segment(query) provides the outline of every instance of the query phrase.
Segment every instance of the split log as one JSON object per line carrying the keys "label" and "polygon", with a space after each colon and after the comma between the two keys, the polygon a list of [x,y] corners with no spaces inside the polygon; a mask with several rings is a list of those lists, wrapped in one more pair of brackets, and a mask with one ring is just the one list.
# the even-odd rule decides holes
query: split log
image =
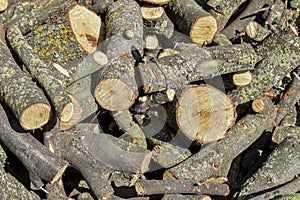
{"label": "split log", "polygon": [[172,168],[167,170],[164,174],[164,179],[170,177],[174,177],[175,179],[190,178],[198,181],[202,181],[207,179],[213,176],[226,176],[230,168],[232,160],[243,151],[251,144],[261,135],[264,130],[270,127],[275,117],[275,109],[273,103],[268,99],[264,99],[266,107],[264,111],[258,114],[252,115],[251,114],[247,115],[236,123],[228,132],[228,136],[221,140],[214,143],[209,144],[185,161],[176,166]]}
{"label": "split log", "polygon": [[33,79],[37,80],[42,86],[45,90],[55,109],[58,114],[60,121],[64,122],[68,122],[71,118],[73,114],[73,104],[67,93],[54,76],[52,76],[52,72],[50,68],[48,68],[44,62],[35,54],[31,46],[27,42],[20,30],[16,25],[7,30],[7,37],[11,45],[17,53],[18,55],[26,66],[27,70],[29,71]]}
{"label": "split log", "polygon": [[70,25],[75,36],[75,37],[81,46],[86,52],[91,53],[93,52],[97,49],[98,41],[100,33],[101,22],[101,18],[84,6],[82,6],[78,4],[77,4],[73,6],[68,10],[68,17]]}
{"label": "split log", "polygon": [[164,36],[169,39],[173,34],[174,30],[174,25],[165,12],[164,8],[162,7],[146,6],[142,6],[141,8],[141,12],[144,22],[145,27],[144,28],[146,32],[149,32]]}
{"label": "split log", "polygon": [[51,107],[48,102],[42,91],[37,87],[35,83],[30,80],[26,75],[19,67],[15,61],[8,48],[5,41],[5,28],[1,23],[0,32],[0,49],[3,59],[6,59],[2,62],[0,69],[0,95],[3,99],[3,100],[10,108],[16,117],[19,121],[23,129],[28,130],[32,130],[37,129],[42,127],[50,120],[51,114]]}
{"label": "split log", "polygon": [[168,89],[178,89],[182,88],[182,85],[195,81],[211,78],[222,74],[253,69],[255,64],[259,59],[253,48],[250,45],[244,44],[243,45],[219,46],[204,48],[191,49],[171,56],[161,58],[156,60],[155,63],[145,63],[138,66],[144,91],[147,93],[160,91]]}
{"label": "split log", "polygon": [[236,89],[228,93],[229,97],[234,101],[235,105],[242,104],[259,97],[263,96],[263,92],[267,92],[273,88],[271,87],[277,87],[281,84],[281,80],[288,74],[293,70],[300,65],[300,60],[296,58],[300,57],[300,51],[295,47],[289,44],[280,36],[275,34],[271,36],[267,39],[259,46],[257,50],[264,58],[256,67],[253,72],[252,79],[251,83],[245,86]]}
{"label": "split log", "polygon": [[232,77],[232,81],[234,85],[239,86],[244,86],[250,84],[252,80],[252,73],[250,71],[246,71],[246,72],[235,73]]}
{"label": "split log", "polygon": [[[106,17],[106,34],[107,40],[99,44],[99,49],[108,55],[109,63],[104,71],[99,74],[99,81],[95,89],[94,95],[97,101],[102,108],[113,111],[126,110],[133,104],[138,94],[138,88],[135,77],[135,53],[142,52],[143,46],[142,42],[143,36],[143,25],[141,13],[139,5],[135,1],[131,0],[127,1],[121,0],[113,3],[108,9]],[[133,38],[128,38],[128,32],[133,32]]]}
{"label": "split log", "polygon": [[224,93],[213,87],[208,85],[200,85],[198,86],[193,86],[189,87],[183,91],[179,98],[177,107],[176,112],[176,120],[177,124],[180,129],[186,136],[192,140],[196,140],[202,143],[212,142],[224,138],[226,134],[228,129],[234,125],[236,117],[235,110],[233,103]]}
{"label": "split log", "polygon": [[281,142],[286,138],[291,137],[298,139],[300,139],[300,127],[296,126],[279,126],[277,127],[276,127],[273,133],[272,137],[272,141],[279,144]]}
{"label": "split log", "polygon": [[190,36],[193,42],[202,45],[211,43],[216,33],[218,28],[216,19],[208,13],[200,6],[193,0],[179,1],[181,0],[171,0],[167,5],[167,10],[166,8],[167,13],[173,21],[174,23],[180,31]]}
{"label": "split log", "polygon": [[182,179],[184,180],[138,180],[135,185],[135,189],[136,189],[138,195],[142,196],[146,195],[165,194],[180,194],[178,193],[185,194],[197,194],[206,195],[223,196],[227,196],[229,193],[229,186],[223,183],[211,182],[207,181],[203,182],[199,182],[192,180],[186,179]]}
{"label": "split log", "polygon": [[218,23],[218,29],[219,31],[223,29],[226,25],[230,18],[246,0],[210,0],[207,2],[207,6],[208,5],[212,8],[210,12],[216,19]]}
{"label": "split log", "polygon": [[[0,140],[15,154],[28,170],[31,178],[43,179],[48,182],[53,183],[61,177],[69,163],[57,157],[31,135],[27,133],[19,133],[14,130],[22,130],[22,129],[15,120],[12,115],[9,111],[5,112],[1,105],[0,110],[0,133]],[[40,185],[35,185],[39,190],[43,185],[42,181],[37,181],[41,183]],[[34,185],[36,183],[32,180]]]}
{"label": "split log", "polygon": [[0,198],[3,199],[23,199],[40,200],[40,198],[37,194],[32,191],[28,191],[15,177],[5,171],[4,166],[7,155],[6,155],[4,150],[3,149],[1,145],[0,148],[0,183],[1,189]]}
{"label": "split log", "polygon": [[237,34],[243,33],[246,31],[246,27],[248,23],[254,20],[255,18],[259,13],[260,9],[261,9],[265,6],[269,6],[273,4],[273,1],[271,0],[263,0],[259,1],[251,1],[240,15],[232,22],[225,28],[220,32],[224,34],[230,39],[231,39],[237,36]]}
{"label": "split log", "polygon": [[265,190],[279,186],[288,182],[292,180],[300,173],[300,169],[298,166],[298,161],[300,156],[299,152],[300,148],[300,140],[293,138],[287,138],[282,141],[279,145],[272,153],[263,165],[252,177],[247,180],[245,185],[242,189],[239,195],[239,199],[248,199],[252,196],[256,196],[259,193]]}

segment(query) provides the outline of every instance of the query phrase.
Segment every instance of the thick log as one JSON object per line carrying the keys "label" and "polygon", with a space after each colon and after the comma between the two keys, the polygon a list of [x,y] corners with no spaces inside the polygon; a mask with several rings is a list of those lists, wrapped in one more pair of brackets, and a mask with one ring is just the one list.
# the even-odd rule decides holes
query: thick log
{"label": "thick log", "polygon": [[293,77],[291,85],[285,93],[283,97],[277,105],[278,112],[275,120],[276,124],[279,124],[281,122],[285,115],[292,111],[295,105],[299,100],[300,99],[300,95],[298,91],[300,90],[300,77],[299,79],[300,73],[300,68],[299,68],[296,70],[298,71],[293,73]]}
{"label": "thick log", "polygon": [[141,9],[142,16],[144,20],[144,25],[147,27],[144,27],[145,32],[149,32],[154,33],[159,35],[157,36],[163,36],[170,39],[173,34],[174,30],[174,25],[165,12],[164,8],[162,7],[146,6],[142,6]]}
{"label": "thick log", "polygon": [[271,0],[263,0],[259,1],[251,1],[239,16],[225,28],[220,32],[224,34],[230,39],[231,39],[246,31],[246,26],[247,26],[249,22],[253,21],[258,14],[259,13],[258,11],[264,7],[264,6],[269,5],[269,6],[273,4],[273,1]]}
{"label": "thick log", "polygon": [[0,69],[0,95],[5,103],[8,105],[16,117],[19,121],[23,129],[28,130],[32,130],[37,129],[42,127],[50,120],[51,114],[51,107],[48,102],[42,91],[37,87],[35,83],[30,80],[26,75],[19,67],[15,61],[8,48],[5,41],[5,28],[1,23],[0,32],[0,49],[3,60]]}
{"label": "thick log", "polygon": [[246,44],[241,45],[219,46],[204,48],[197,47],[171,56],[158,59],[154,62],[141,64],[138,66],[144,91],[147,93],[165,90],[169,88],[174,89],[182,88],[182,85],[195,81],[207,79],[223,74],[240,71],[253,69],[255,64],[259,59],[253,48]]}
{"label": "thick log", "polygon": [[268,158],[264,164],[252,177],[247,180],[245,185],[242,189],[239,195],[239,199],[248,199],[252,196],[256,196],[258,193],[262,192],[267,189],[276,187],[291,181],[300,173],[300,169],[298,163],[300,155],[299,153],[300,147],[300,143],[299,139],[291,138],[287,138],[282,141],[279,145],[272,153]]}
{"label": "thick log", "polygon": [[[22,129],[18,124],[15,119],[9,111],[5,112],[5,111],[1,105],[0,110],[0,140],[15,154],[28,170],[31,177],[35,177],[46,181],[52,183],[56,181],[61,177],[69,163],[57,157],[31,135],[27,133],[20,133],[15,131],[14,129],[21,131]],[[43,184],[38,186],[38,190],[39,189]]]}
{"label": "thick log", "polygon": [[209,0],[206,4],[213,8],[210,11],[210,12],[216,19],[218,23],[218,29],[219,31],[223,29],[226,25],[230,18],[246,0]]}
{"label": "thick log", "polygon": [[186,136],[192,140],[196,140],[202,143],[205,143],[219,140],[224,138],[226,134],[228,129],[234,125],[236,117],[235,110],[233,103],[224,93],[213,87],[209,85],[201,85],[197,86],[193,86],[189,87],[183,91],[179,98],[177,107],[176,112],[176,120],[177,124],[180,129]]}
{"label": "thick log", "polygon": [[247,72],[243,72],[235,73],[232,77],[232,81],[234,85],[239,86],[244,86],[250,84],[252,80],[252,73],[249,71],[245,71]]}
{"label": "thick log", "polygon": [[4,168],[5,161],[7,157],[4,150],[3,149],[1,145],[0,148],[0,191],[1,189],[0,198],[3,199],[23,199],[40,200],[40,198],[37,194],[32,191],[28,191],[25,186],[24,186],[12,175],[6,172]]}
{"label": "thick log", "polygon": [[34,52],[31,46],[27,42],[20,30],[16,25],[7,30],[7,37],[11,45],[14,49],[25,65],[27,69],[30,73],[33,79],[37,80],[42,86],[45,90],[53,105],[55,109],[58,114],[59,118],[62,122],[66,122],[70,120],[73,114],[73,104],[67,93],[61,85],[53,75],[51,70]]}
{"label": "thick log", "polygon": [[[114,111],[125,110],[132,106],[138,94],[138,88],[135,77],[135,52],[142,51],[143,47],[142,41],[143,37],[143,25],[141,13],[139,5],[135,1],[131,0],[127,1],[121,0],[113,3],[108,9],[106,17],[106,34],[107,40],[100,44],[98,49],[102,50],[108,57],[109,63],[104,71],[99,73],[99,78],[100,80],[95,89],[94,95],[100,106],[108,110]],[[133,33],[132,38],[128,38],[128,31]]]}
{"label": "thick log", "polygon": [[87,146],[88,149],[92,154],[95,158],[97,160],[109,167],[115,170],[133,173],[145,173],[149,168],[150,161],[152,154],[151,152],[143,148],[140,148],[133,144],[122,140],[117,139],[110,135],[104,134],[90,134],[84,136],[83,140],[83,144]]}
{"label": "thick log", "polygon": [[90,53],[94,52],[97,48],[100,31],[101,23],[101,18],[84,6],[77,4],[73,6],[68,10],[68,16],[69,22],[76,39],[84,50],[88,53]]}
{"label": "thick log", "polygon": [[60,155],[61,157],[70,162],[71,165],[80,172],[88,184],[94,194],[98,199],[102,200],[107,198],[112,195],[114,191],[110,183],[109,178],[113,170],[102,163],[98,160],[96,160],[93,154],[89,150],[87,145],[83,141],[86,135],[73,129],[68,131],[60,132],[58,126],[46,134],[49,135],[54,134],[48,138],[53,142],[56,154]]}
{"label": "thick log", "polygon": [[207,12],[193,0],[179,1],[181,0],[171,0],[167,5],[167,13],[173,21],[174,23],[180,31],[190,36],[193,42],[202,45],[211,43],[217,30],[217,22],[215,18]]}
{"label": "thick log", "polygon": [[199,182],[192,180],[186,179],[182,179],[184,180],[138,180],[135,185],[135,188],[138,194],[138,195],[142,196],[146,195],[165,194],[180,194],[178,193],[185,194],[197,194],[206,195],[223,196],[227,196],[229,193],[229,186],[224,183],[211,182],[207,181],[203,182]]}
{"label": "thick log", "polygon": [[247,115],[237,122],[228,132],[228,136],[221,140],[210,144],[206,146],[198,152],[185,161],[174,167],[168,170],[164,173],[164,177],[166,178],[171,176],[177,179],[190,178],[198,181],[202,181],[207,179],[213,176],[226,176],[230,168],[232,160],[243,151],[253,143],[261,134],[264,130],[270,127],[275,117],[275,108],[273,104],[269,99],[265,99],[265,103],[266,107],[264,111],[258,114],[252,115],[251,114]]}
{"label": "thick log", "polygon": [[300,139],[300,127],[296,126],[279,126],[277,127],[276,127],[273,133],[272,137],[272,141],[279,144],[281,142],[286,138],[291,137],[298,139]]}
{"label": "thick log", "polygon": [[300,61],[298,58],[300,55],[300,50],[288,43],[280,36],[275,34],[264,40],[262,44],[258,46],[257,52],[265,57],[256,67],[253,71],[251,83],[245,86],[236,89],[232,91],[228,94],[230,98],[234,101],[235,105],[241,104],[260,97],[264,95],[263,92],[267,92],[272,89],[273,86],[277,87],[281,84],[281,80],[289,73],[293,70],[300,65]]}

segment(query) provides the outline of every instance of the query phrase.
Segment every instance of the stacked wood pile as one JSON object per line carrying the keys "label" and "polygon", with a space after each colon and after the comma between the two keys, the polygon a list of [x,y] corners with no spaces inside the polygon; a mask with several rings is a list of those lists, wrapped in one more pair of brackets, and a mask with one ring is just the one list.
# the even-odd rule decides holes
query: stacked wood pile
{"label": "stacked wood pile", "polygon": [[298,198],[300,183],[300,104],[300,3],[295,0],[130,0],[0,0],[0,148],[0,199],[76,199],[80,200],[101,199],[269,199]]}

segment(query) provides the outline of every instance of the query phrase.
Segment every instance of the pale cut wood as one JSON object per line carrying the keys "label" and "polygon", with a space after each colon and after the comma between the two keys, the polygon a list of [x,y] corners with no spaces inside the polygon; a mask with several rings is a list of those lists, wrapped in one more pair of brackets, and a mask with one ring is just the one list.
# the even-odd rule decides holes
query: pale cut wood
{"label": "pale cut wood", "polygon": [[44,103],[40,102],[42,103],[36,103],[26,108],[22,113],[19,120],[20,120],[20,123],[23,129],[28,130],[33,130],[39,128],[40,128],[44,125],[50,120],[51,114],[51,108],[48,104]]}
{"label": "pale cut wood", "polygon": [[246,27],[246,33],[251,39],[252,37],[252,39],[257,37],[259,31],[259,27],[257,22],[253,21],[251,21],[251,23],[250,21]]}
{"label": "pale cut wood", "polygon": [[224,93],[213,87],[209,85],[201,85],[197,86],[192,86],[187,88],[181,95],[178,101],[178,106],[176,112],[176,119],[178,126],[183,133],[189,138],[203,143],[215,141],[224,138],[226,133],[228,129],[232,127],[235,121],[236,117],[235,109],[233,103]]}
{"label": "pale cut wood", "polygon": [[162,7],[146,6],[142,6],[141,9],[141,11],[143,19],[148,20],[156,20],[160,18],[164,13],[164,8]]}
{"label": "pale cut wood", "polygon": [[146,36],[144,40],[145,40],[145,49],[150,50],[154,50],[158,48],[159,44],[159,42],[156,36],[154,35],[150,35]]}
{"label": "pale cut wood", "polygon": [[252,73],[250,71],[246,71],[246,72],[235,73],[232,77],[232,81],[234,85],[239,86],[244,86],[250,84],[252,80]]}
{"label": "pale cut wood", "polygon": [[252,102],[252,110],[258,113],[261,113],[265,108],[265,104],[263,100],[263,99],[258,98],[256,99]]}
{"label": "pale cut wood", "polygon": [[115,111],[124,110],[130,107],[134,102],[137,96],[135,92],[127,83],[123,81],[119,78],[107,78],[103,80],[102,80],[96,87],[94,94],[95,98],[102,108],[112,111]]}
{"label": "pale cut wood", "polygon": [[0,12],[1,12],[7,9],[9,4],[8,0],[0,0]]}
{"label": "pale cut wood", "polygon": [[180,52],[170,48],[165,48],[167,49],[163,49],[163,51],[159,53],[158,58],[161,58],[173,55],[178,53]]}
{"label": "pale cut wood", "polygon": [[100,33],[101,23],[101,18],[91,11],[85,7],[78,4],[75,5],[69,9],[68,14],[70,25],[75,36],[78,42],[86,52],[90,53],[96,50]]}
{"label": "pale cut wood", "polygon": [[140,0],[143,2],[153,4],[158,4],[159,5],[166,4],[172,0]]}

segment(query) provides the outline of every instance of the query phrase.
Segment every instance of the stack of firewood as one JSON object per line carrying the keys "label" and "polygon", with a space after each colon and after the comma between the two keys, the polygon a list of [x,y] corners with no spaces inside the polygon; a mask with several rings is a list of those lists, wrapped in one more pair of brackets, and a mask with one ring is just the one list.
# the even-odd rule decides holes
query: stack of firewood
{"label": "stack of firewood", "polygon": [[53,0],[0,0],[0,98],[1,102],[0,113],[0,164],[0,199],[211,199],[215,198],[263,199],[291,197],[296,198],[299,190],[300,124],[300,40],[299,36],[300,22],[300,2],[293,0],[264,0],[258,1],[236,0]]}

